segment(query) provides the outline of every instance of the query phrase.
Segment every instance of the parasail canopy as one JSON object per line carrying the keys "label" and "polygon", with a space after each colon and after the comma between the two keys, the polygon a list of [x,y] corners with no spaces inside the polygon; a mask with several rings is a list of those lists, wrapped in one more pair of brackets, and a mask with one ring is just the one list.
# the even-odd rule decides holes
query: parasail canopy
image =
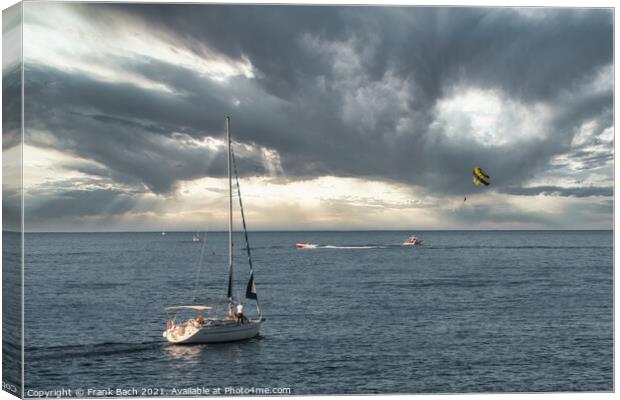
{"label": "parasail canopy", "polygon": [[489,186],[490,184],[490,179],[489,175],[484,172],[480,167],[475,167],[473,170],[473,175],[472,179],[474,184],[478,186]]}

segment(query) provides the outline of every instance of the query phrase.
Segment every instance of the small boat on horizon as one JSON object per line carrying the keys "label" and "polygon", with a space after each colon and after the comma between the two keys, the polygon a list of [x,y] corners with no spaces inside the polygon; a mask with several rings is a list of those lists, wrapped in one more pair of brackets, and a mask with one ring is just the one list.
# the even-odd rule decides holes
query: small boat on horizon
{"label": "small boat on horizon", "polygon": [[421,245],[423,241],[422,239],[415,236],[411,236],[401,245],[406,246],[414,246]]}
{"label": "small boat on horizon", "polygon": [[201,238],[199,234],[197,233],[192,235],[192,242],[201,242]]}

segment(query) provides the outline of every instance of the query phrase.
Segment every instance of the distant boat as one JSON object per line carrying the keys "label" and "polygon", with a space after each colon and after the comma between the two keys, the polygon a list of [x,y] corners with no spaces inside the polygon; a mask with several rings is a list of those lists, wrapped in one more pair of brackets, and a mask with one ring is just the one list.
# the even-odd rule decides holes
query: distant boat
{"label": "distant boat", "polygon": [[[223,308],[219,310],[215,307],[197,304],[167,307],[165,312],[174,313],[173,318],[168,320],[166,329],[162,335],[170,342],[179,344],[228,342],[246,339],[256,336],[264,319],[258,302],[253,272],[252,260],[239,184],[239,180],[233,151],[231,145],[230,126],[230,118],[226,117],[229,198],[228,241],[229,267],[227,299]],[[243,303],[234,297],[233,289],[234,275],[232,231],[233,227],[232,172],[233,166],[245,238],[250,274],[246,288],[245,299],[255,300],[257,317],[249,319],[245,316]],[[192,315],[184,318],[177,318],[182,313]]]}
{"label": "distant boat", "polygon": [[164,236],[166,235],[166,232],[161,232],[161,235]]}
{"label": "distant boat", "polygon": [[298,249],[314,249],[318,247],[318,245],[317,244],[307,243],[296,243],[295,247]]}
{"label": "distant boat", "polygon": [[422,239],[415,236],[411,236],[401,245],[406,246],[414,246],[421,245],[423,241]]}
{"label": "distant boat", "polygon": [[201,242],[201,238],[199,234],[196,234],[192,235],[192,242]]}

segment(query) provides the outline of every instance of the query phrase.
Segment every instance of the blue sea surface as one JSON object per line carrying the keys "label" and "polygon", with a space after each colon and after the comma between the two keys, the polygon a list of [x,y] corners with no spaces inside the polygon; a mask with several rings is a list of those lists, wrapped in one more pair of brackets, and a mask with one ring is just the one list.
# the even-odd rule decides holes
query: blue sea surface
{"label": "blue sea surface", "polygon": [[[25,391],[31,390],[82,389],[82,397],[89,396],[88,389],[138,389],[138,396],[151,387],[173,396],[172,388],[290,388],[291,394],[432,393],[574,391],[613,391],[613,231],[471,231],[373,232],[250,232],[259,302],[266,318],[258,338],[236,343],[184,346],[166,344],[162,336],[167,321],[164,307],[192,302],[202,244],[191,242],[192,232],[154,233],[29,233],[25,240]],[[227,280],[227,232],[208,233],[198,286],[201,298],[224,299]],[[241,234],[236,233],[236,291],[242,296],[249,273]],[[414,248],[399,246],[410,234],[422,236],[425,245]],[[295,249],[295,242],[309,242],[333,247],[304,250]]]}

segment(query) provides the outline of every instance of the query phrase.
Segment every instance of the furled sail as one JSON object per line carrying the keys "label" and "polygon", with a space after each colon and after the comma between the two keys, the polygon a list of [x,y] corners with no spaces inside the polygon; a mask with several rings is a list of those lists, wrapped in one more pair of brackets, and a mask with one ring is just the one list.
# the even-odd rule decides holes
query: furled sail
{"label": "furled sail", "polygon": [[246,298],[256,300],[258,304],[256,288],[254,279],[252,259],[251,252],[247,230],[242,199],[240,191],[239,179],[237,170],[236,159],[234,153],[231,148],[231,155],[233,167],[236,183],[238,195],[241,214],[247,254],[250,273],[250,277],[247,285],[246,292]]}

